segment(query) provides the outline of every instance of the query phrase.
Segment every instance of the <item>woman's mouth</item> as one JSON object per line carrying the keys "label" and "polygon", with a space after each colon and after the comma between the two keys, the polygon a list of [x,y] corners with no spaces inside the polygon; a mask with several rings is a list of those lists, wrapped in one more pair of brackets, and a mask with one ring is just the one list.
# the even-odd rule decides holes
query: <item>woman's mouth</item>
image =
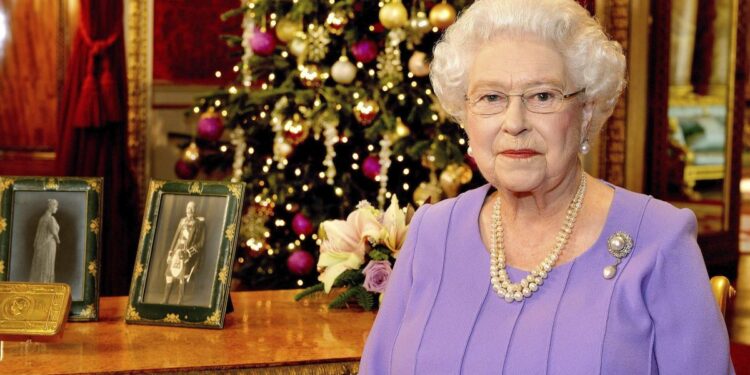
{"label": "woman's mouth", "polygon": [[520,159],[530,158],[541,154],[535,150],[529,149],[510,149],[500,152],[501,156],[502,155],[509,158]]}

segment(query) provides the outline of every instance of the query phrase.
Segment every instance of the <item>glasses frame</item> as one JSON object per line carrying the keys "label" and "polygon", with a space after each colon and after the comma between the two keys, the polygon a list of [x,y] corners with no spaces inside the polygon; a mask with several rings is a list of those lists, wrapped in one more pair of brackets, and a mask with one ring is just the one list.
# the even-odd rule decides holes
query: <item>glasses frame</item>
{"label": "glasses frame", "polygon": [[478,101],[473,101],[466,95],[464,95],[464,100],[469,103],[470,112],[478,116],[493,116],[505,112],[510,104],[510,97],[520,97],[525,110],[526,110],[532,113],[541,114],[550,114],[559,112],[562,107],[562,103],[569,99],[573,98],[585,92],[585,88],[571,93],[565,94],[560,90],[554,89],[562,94],[561,103],[556,109],[546,112],[541,112],[535,111],[529,108],[526,101],[527,99],[524,97],[530,90],[520,94],[510,94],[500,93],[508,98],[507,104],[499,111],[491,113],[478,113],[474,111],[475,103]]}

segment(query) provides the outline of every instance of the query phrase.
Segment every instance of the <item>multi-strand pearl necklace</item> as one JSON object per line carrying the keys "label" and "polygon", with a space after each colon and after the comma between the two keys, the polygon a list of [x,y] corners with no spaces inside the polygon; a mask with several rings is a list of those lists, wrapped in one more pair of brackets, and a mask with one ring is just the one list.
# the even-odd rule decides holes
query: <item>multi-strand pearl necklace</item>
{"label": "multi-strand pearl necklace", "polygon": [[522,301],[532,295],[542,285],[548,274],[557,261],[571,234],[578,214],[581,208],[586,188],[586,177],[584,173],[575,196],[568,207],[565,220],[560,231],[557,236],[554,248],[546,258],[520,282],[516,283],[511,282],[506,269],[504,239],[504,232],[500,213],[501,209],[501,200],[499,196],[494,203],[492,217],[492,229],[490,251],[490,273],[491,281],[494,291],[507,302]]}

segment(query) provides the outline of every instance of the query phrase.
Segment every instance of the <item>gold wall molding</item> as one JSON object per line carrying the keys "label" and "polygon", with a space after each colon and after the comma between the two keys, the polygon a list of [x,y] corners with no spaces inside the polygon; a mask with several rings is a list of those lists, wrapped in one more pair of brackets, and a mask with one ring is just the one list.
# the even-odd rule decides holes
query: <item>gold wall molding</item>
{"label": "gold wall molding", "polygon": [[[627,110],[626,99],[631,91],[626,88],[615,108],[612,115],[605,125],[602,136],[602,145],[599,150],[599,176],[613,184],[620,186],[625,186],[626,154],[627,154],[626,135]],[[630,0],[610,0],[606,7],[602,7],[598,9],[606,9],[607,13],[598,17],[607,20],[604,22],[611,37],[622,45],[625,55],[629,58],[629,44]]]}
{"label": "gold wall molding", "polygon": [[150,99],[150,66],[149,62],[150,50],[150,10],[152,4],[151,0],[129,0],[125,2],[126,20],[126,52],[128,83],[128,153],[135,176],[139,195],[139,207],[142,211],[144,203],[142,199],[145,195],[147,187],[145,183],[148,179],[148,169],[146,168],[147,154],[146,133]]}

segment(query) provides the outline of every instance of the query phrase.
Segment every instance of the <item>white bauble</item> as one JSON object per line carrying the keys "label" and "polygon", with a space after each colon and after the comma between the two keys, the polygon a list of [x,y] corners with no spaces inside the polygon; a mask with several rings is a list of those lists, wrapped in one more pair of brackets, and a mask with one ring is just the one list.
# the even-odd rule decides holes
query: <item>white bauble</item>
{"label": "white bauble", "polygon": [[304,55],[306,53],[307,47],[307,42],[299,38],[294,38],[288,45],[289,52],[295,56],[299,57]]}
{"label": "white bauble", "polygon": [[429,63],[427,61],[427,57],[425,53],[420,51],[416,51],[410,58],[408,62],[408,68],[411,73],[415,76],[419,77],[423,77],[429,75],[430,69]]}
{"label": "white bauble", "polygon": [[355,79],[357,72],[356,66],[349,61],[346,56],[342,56],[331,68],[331,77],[337,82],[343,84],[349,84]]}

